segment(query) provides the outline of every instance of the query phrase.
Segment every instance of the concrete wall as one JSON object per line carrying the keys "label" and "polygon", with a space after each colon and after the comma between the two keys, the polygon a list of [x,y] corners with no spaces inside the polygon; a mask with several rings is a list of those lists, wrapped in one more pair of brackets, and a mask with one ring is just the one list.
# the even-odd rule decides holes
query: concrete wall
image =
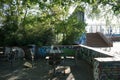
{"label": "concrete wall", "polygon": [[[111,54],[110,54],[107,52],[101,50],[86,46],[82,45],[61,45],[57,46],[59,45],[55,45],[60,48],[60,50],[64,49],[65,48],[74,49],[76,50],[78,54],[78,58],[80,58],[84,60],[89,63],[92,67],[93,68],[93,72],[94,80],[120,80],[120,59],[117,55]],[[39,49],[43,50],[43,54],[41,50],[41,52],[39,52],[39,54],[44,56],[47,55],[48,52],[47,52],[50,48],[50,46],[46,46],[42,47]]]}
{"label": "concrete wall", "polygon": [[81,45],[79,46],[81,46],[80,50],[80,54],[79,52],[81,58],[88,62],[93,68],[93,72],[94,80],[120,80],[120,61],[119,57],[112,55],[109,54],[109,53],[102,51],[100,51],[100,50],[85,46]]}

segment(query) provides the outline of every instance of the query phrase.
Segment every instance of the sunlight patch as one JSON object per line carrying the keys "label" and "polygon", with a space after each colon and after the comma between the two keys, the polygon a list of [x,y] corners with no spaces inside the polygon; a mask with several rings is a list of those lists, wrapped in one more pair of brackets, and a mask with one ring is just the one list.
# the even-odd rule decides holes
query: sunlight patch
{"label": "sunlight patch", "polygon": [[18,76],[12,76],[12,77],[7,80],[14,80],[18,79]]}
{"label": "sunlight patch", "polygon": [[71,72],[66,79],[67,80],[75,80],[74,76]]}

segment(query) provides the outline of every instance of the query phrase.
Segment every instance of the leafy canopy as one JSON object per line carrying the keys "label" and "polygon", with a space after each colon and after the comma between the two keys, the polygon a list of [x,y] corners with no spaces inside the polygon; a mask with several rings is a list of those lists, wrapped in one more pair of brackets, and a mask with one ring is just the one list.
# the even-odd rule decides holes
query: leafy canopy
{"label": "leafy canopy", "polygon": [[[0,40],[1,40],[0,44],[1,46],[6,45],[21,45],[36,44],[41,46],[42,45],[48,45],[53,44],[57,41],[56,36],[57,35],[62,34],[64,35],[59,37],[63,37],[62,41],[60,42],[63,44],[73,44],[76,39],[85,31],[85,23],[77,19],[77,12],[82,11],[80,12],[84,12],[85,6],[81,5],[84,3],[85,4],[90,4],[92,7],[93,13],[97,13],[100,11],[97,11],[98,5],[110,5],[115,14],[118,14],[120,11],[120,4],[119,6],[120,1],[118,0],[1,0],[0,3],[0,20],[1,24],[0,31]],[[70,7],[73,6],[73,5],[77,6],[72,15],[69,15]]]}

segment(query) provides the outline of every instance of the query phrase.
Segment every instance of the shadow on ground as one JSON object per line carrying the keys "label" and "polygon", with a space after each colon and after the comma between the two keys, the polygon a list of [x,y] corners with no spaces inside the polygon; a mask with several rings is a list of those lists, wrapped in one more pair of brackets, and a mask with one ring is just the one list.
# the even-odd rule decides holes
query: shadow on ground
{"label": "shadow on ground", "polygon": [[[64,64],[57,67],[56,70],[57,71],[54,76],[52,73],[52,67],[48,65],[44,59],[40,59],[36,61],[32,64],[35,65],[31,68],[25,68],[24,63],[27,61],[23,60],[25,61],[21,60],[18,60],[14,61],[13,65],[12,65],[8,62],[2,62],[1,60],[0,65],[0,80],[93,80],[92,71],[91,67],[85,62],[81,60],[78,60],[76,65],[74,61],[75,60],[65,60],[65,63]],[[64,72],[65,70],[65,74],[64,76]]]}

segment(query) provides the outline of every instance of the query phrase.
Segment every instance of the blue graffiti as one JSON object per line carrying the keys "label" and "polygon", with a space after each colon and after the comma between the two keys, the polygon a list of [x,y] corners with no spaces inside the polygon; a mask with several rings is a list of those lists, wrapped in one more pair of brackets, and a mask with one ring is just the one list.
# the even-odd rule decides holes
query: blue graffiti
{"label": "blue graffiti", "polygon": [[38,53],[43,57],[45,57],[47,54],[48,52],[49,54],[50,48],[51,50],[50,46],[44,46],[38,49],[40,51]]}
{"label": "blue graffiti", "polygon": [[[50,51],[52,47],[50,46],[43,46],[39,48],[38,49],[38,53],[41,57],[45,57]],[[59,48],[60,52],[61,51],[65,48],[73,49],[72,48],[74,47],[72,46],[62,46],[60,47]]]}

